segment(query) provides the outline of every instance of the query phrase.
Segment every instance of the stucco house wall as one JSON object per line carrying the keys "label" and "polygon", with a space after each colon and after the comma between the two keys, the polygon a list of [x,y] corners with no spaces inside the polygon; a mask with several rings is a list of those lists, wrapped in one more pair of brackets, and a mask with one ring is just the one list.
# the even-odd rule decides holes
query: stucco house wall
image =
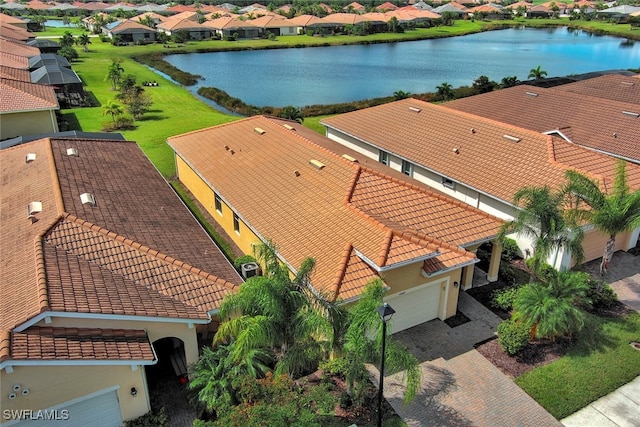
{"label": "stucco house wall", "polygon": [[0,114],[0,140],[21,136],[34,135],[58,132],[58,126],[54,110],[42,110],[38,111],[34,111]]}

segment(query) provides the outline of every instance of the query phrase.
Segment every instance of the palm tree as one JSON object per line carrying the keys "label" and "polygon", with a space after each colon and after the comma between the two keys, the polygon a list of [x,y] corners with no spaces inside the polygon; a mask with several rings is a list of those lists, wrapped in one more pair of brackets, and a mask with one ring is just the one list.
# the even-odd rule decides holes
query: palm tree
{"label": "palm tree", "polygon": [[301,123],[305,120],[300,109],[296,107],[292,106],[284,106],[280,113],[279,117],[291,120],[298,121],[296,122]]}
{"label": "palm tree", "polygon": [[447,82],[443,82],[442,84],[436,87],[438,96],[441,100],[446,101],[451,100],[455,98],[455,96],[452,85]]}
{"label": "palm tree", "polygon": [[112,90],[116,90],[122,76],[124,69],[121,65],[119,60],[113,59],[111,64],[109,65],[107,74],[104,80],[110,80],[112,85]]}
{"label": "palm tree", "polygon": [[507,88],[515,86],[519,84],[520,82],[517,78],[517,76],[505,76],[507,77],[503,77],[502,82],[501,80],[500,87],[503,88]]}
{"label": "palm tree", "polygon": [[539,65],[535,68],[532,68],[529,73],[528,78],[532,78],[536,80],[540,80],[541,79],[547,75],[546,71],[541,69],[541,65]]}
{"label": "palm tree", "polygon": [[588,281],[589,277],[587,273],[565,271],[552,275],[548,283],[535,283],[526,285],[520,289],[514,302],[514,320],[524,322],[530,329],[530,339],[543,338],[554,340],[559,337],[572,334],[581,330],[584,325],[586,316],[584,311],[581,307],[588,303],[586,295],[589,288]]}
{"label": "palm tree", "polygon": [[610,193],[602,189],[597,182],[574,170],[568,170],[565,175],[569,182],[568,189],[574,200],[574,204],[570,212],[579,221],[584,221],[591,224],[598,230],[610,236],[604,248],[600,271],[601,275],[605,274],[611,262],[615,248],[615,239],[618,234],[634,229],[640,225],[640,190],[630,191],[626,170],[626,161],[620,160],[617,166],[613,188]]}
{"label": "palm tree", "polygon": [[265,349],[270,352],[275,361],[275,374],[287,373],[295,377],[316,370],[320,361],[326,359],[334,347],[334,332],[340,319],[344,317],[344,311],[336,306],[329,303],[311,290],[308,281],[315,262],[311,259],[306,259],[292,280],[289,275],[289,271],[279,262],[274,244],[267,243],[257,247],[256,257],[265,267],[265,275],[251,278],[245,282],[238,292],[226,298],[220,306],[220,317],[222,321],[214,339],[214,344],[227,343],[235,344],[230,356],[235,361],[244,360],[250,352],[259,349]]}
{"label": "palm tree", "polygon": [[123,110],[121,105],[112,100],[110,100],[102,106],[102,115],[111,115],[114,126],[115,128],[116,122],[116,118],[123,114]]}
{"label": "palm tree", "polygon": [[564,210],[566,199],[565,190],[553,191],[549,186],[542,187],[524,187],[516,192],[513,200],[516,207],[516,212],[513,220],[504,224],[501,228],[498,238],[503,239],[507,234],[516,233],[532,239],[533,243],[533,252],[532,267],[534,274],[538,274],[541,267],[552,253],[557,257],[559,251],[563,248],[572,255],[576,263],[580,263],[584,258],[584,253],[582,245],[584,234],[582,230],[575,221],[575,217],[567,215]]}
{"label": "palm tree", "polygon": [[405,99],[411,96],[411,93],[400,90],[393,92],[394,101]]}
{"label": "palm tree", "polygon": [[83,48],[83,52],[88,52],[88,44],[92,44],[89,36],[85,33],[83,33],[83,34],[77,37],[76,41],[75,41],[77,45],[81,45]]}

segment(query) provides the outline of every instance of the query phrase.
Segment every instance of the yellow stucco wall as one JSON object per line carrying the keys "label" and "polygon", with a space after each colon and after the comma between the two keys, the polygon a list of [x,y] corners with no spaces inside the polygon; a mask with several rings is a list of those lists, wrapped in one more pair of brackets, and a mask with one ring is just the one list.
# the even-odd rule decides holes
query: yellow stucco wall
{"label": "yellow stucco wall", "polygon": [[239,218],[239,232],[234,231],[234,212],[223,199],[221,202],[221,209],[219,213],[215,207],[215,194],[208,184],[204,182],[182,158],[176,155],[176,167],[179,179],[201,204],[206,208],[209,213],[239,248],[246,254],[253,255],[253,245],[261,241],[243,221]]}
{"label": "yellow stucco wall", "polygon": [[[583,246],[585,255],[585,262],[599,258],[603,256],[604,249],[609,236],[597,230],[594,229],[584,234]],[[629,239],[630,231],[616,236],[616,241],[615,250],[627,250],[626,245]]]}
{"label": "yellow stucco wall", "polygon": [[[144,368],[139,366],[135,371],[131,366],[15,366],[12,373],[8,374],[3,369],[0,374],[1,404],[1,410],[38,410],[47,409],[86,395],[116,386],[120,386],[117,392],[122,414],[124,420],[135,418],[144,414],[150,410],[146,392]],[[14,400],[9,400],[8,395],[12,392],[13,384],[19,384],[22,389],[29,389],[29,394],[25,396],[20,393]],[[134,387],[139,391],[135,397],[130,395],[130,387]],[[0,416],[0,423],[9,421]]]}
{"label": "yellow stucco wall", "polygon": [[0,139],[5,139],[19,136],[34,135],[47,133],[58,132],[58,127],[54,111],[47,110],[45,111],[39,111],[20,113],[4,114],[0,115]]}

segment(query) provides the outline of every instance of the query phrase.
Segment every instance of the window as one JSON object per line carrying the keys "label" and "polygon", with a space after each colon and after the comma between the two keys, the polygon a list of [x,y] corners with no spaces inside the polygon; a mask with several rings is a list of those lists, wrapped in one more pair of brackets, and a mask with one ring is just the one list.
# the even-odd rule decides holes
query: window
{"label": "window", "polygon": [[402,163],[402,170],[401,168],[402,173],[409,176],[413,176],[413,165],[412,163],[405,160],[403,160]]}
{"label": "window", "polygon": [[442,185],[447,188],[452,189],[452,190],[455,189],[455,183],[454,181],[444,177],[442,179]]}
{"label": "window", "polygon": [[240,223],[238,215],[235,213],[234,212],[233,219],[233,223],[234,231],[239,234],[240,232]]}
{"label": "window", "polygon": [[389,164],[389,153],[381,150],[379,152],[379,162],[383,164],[388,166]]}
{"label": "window", "polygon": [[218,213],[218,214],[222,215],[222,202],[220,198],[216,193],[215,195],[215,209]]}

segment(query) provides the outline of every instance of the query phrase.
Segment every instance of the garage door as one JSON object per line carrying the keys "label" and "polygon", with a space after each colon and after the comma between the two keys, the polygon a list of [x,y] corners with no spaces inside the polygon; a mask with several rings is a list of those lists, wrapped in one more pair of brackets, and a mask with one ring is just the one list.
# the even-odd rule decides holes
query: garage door
{"label": "garage door", "polygon": [[21,427],[51,427],[55,426],[76,427],[119,427],[123,425],[122,418],[116,391],[112,391],[102,392],[83,400],[77,401],[77,399],[66,404],[57,405],[54,409],[38,412],[34,411],[30,418],[40,417],[42,419],[33,419],[24,421],[14,425]]}
{"label": "garage door", "polygon": [[444,282],[440,281],[435,283],[426,285],[385,297],[385,302],[389,303],[396,312],[391,321],[391,331],[395,333],[434,319],[438,317],[440,302],[441,287]]}

